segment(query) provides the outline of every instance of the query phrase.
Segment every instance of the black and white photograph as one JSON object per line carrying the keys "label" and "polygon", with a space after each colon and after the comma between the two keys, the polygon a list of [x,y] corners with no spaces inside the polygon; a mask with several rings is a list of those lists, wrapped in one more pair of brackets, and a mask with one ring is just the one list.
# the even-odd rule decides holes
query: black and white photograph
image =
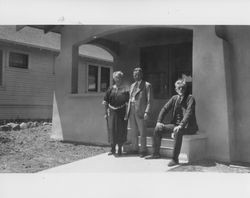
{"label": "black and white photograph", "polygon": [[[141,14],[135,22],[131,19],[142,2],[137,1],[131,12],[122,10],[120,17],[116,5],[112,7],[116,12],[102,15],[107,7],[103,2],[103,8],[98,8],[98,1],[92,4],[82,2],[80,5],[86,5],[86,14],[77,16],[72,7],[64,6],[65,14],[56,14],[56,19],[48,23],[48,18],[42,19],[46,13],[46,6],[40,7],[44,14],[39,18],[31,7],[35,20],[31,21],[32,15],[24,14],[23,18],[6,20],[1,20],[0,27],[0,183],[6,182],[3,198],[11,197],[7,192],[10,187],[9,183],[13,179],[17,186],[22,178],[29,184],[48,182],[46,186],[50,190],[39,194],[45,196],[51,190],[55,197],[52,185],[63,187],[59,194],[69,187],[62,182],[65,175],[65,181],[70,184],[70,192],[64,193],[65,197],[72,196],[79,197],[73,189],[78,188],[84,197],[109,197],[109,193],[116,192],[120,197],[137,196],[143,191],[142,196],[174,197],[180,186],[198,184],[197,197],[206,190],[221,196],[225,193],[229,196],[249,197],[250,193],[249,185],[250,161],[250,136],[249,129],[250,109],[249,104],[250,88],[250,23],[240,14],[237,22],[220,19],[210,21],[212,13],[208,14],[209,22],[203,23],[190,15],[191,22],[183,23],[183,18],[175,20],[167,18],[179,14],[183,17],[178,8],[162,13],[163,8],[158,5],[160,22],[157,17],[149,18],[149,4],[145,4],[146,13]],[[184,187],[179,196],[193,197],[189,187]],[[55,0],[47,10],[51,11],[57,9]],[[220,8],[215,8],[214,17],[220,16]],[[87,18],[83,16],[91,16],[87,6],[92,7],[93,17]],[[19,186],[21,192],[28,192],[29,197],[32,193]],[[104,190],[104,194],[97,194],[98,188]],[[67,12],[68,7],[73,19],[69,19]],[[138,193],[136,189],[137,181],[143,182],[138,185]],[[127,6],[133,6],[132,2],[127,2]],[[4,11],[5,15],[10,16],[10,12]],[[213,191],[210,182],[216,186]],[[164,194],[164,187],[170,193]],[[154,9],[153,14],[157,15],[158,11]],[[83,184],[74,186],[74,182]],[[246,11],[249,5],[241,10]],[[219,187],[223,182],[225,186]],[[166,17],[165,23],[162,17]]]}

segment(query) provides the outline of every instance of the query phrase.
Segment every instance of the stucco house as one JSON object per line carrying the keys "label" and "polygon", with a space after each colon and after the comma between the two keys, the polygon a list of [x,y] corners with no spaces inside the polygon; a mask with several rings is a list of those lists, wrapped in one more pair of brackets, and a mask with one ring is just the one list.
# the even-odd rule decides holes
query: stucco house
{"label": "stucco house", "polygon": [[[206,158],[228,162],[237,161],[250,162],[250,136],[249,129],[250,109],[248,105],[250,90],[246,88],[250,80],[249,58],[250,44],[250,26],[171,26],[165,25],[143,26],[137,25],[133,26],[123,25],[65,25],[67,26],[41,27],[46,31],[52,31],[56,28],[60,28],[61,50],[55,60],[55,91],[53,97],[53,138],[69,141],[74,141],[98,144],[107,144],[106,131],[102,102],[105,88],[111,84],[111,77],[112,71],[121,70],[125,73],[127,85],[133,82],[132,75],[133,68],[139,65],[144,69],[144,78],[152,83],[154,91],[154,101],[151,119],[148,125],[153,126],[159,110],[165,102],[174,93],[173,83],[178,77],[183,76],[189,80],[192,93],[196,99],[196,112],[200,133],[206,134],[207,138],[206,151]],[[98,46],[108,51],[113,57],[113,61],[94,63],[87,59],[82,60],[78,50],[85,44],[90,44]]]}

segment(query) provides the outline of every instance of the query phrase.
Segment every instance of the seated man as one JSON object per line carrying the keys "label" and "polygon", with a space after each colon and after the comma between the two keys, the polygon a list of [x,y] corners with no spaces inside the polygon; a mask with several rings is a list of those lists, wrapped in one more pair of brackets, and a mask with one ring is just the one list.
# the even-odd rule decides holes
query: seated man
{"label": "seated man", "polygon": [[[195,100],[193,96],[187,93],[187,86],[185,80],[180,79],[176,81],[175,85],[175,89],[178,95],[174,95],[164,106],[161,110],[159,114],[156,126],[154,131],[153,142],[153,154],[145,159],[155,159],[160,158],[160,151],[161,139],[163,134],[169,134],[170,132],[172,138],[175,139],[173,154],[173,157],[168,166],[173,166],[179,164],[178,158],[181,148],[183,134],[195,134],[198,130],[198,126],[196,121],[195,110]],[[162,123],[165,115],[169,112],[171,112],[171,119],[170,124],[166,124]]]}

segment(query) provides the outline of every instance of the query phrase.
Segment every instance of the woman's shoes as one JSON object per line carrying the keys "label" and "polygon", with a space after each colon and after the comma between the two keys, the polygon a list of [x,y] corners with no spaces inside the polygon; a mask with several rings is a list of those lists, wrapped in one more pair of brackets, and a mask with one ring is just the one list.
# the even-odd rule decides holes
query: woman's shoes
{"label": "woman's shoes", "polygon": [[[108,155],[115,155],[116,153],[115,149],[116,148],[112,147],[110,153],[109,151]],[[120,157],[122,154],[122,147],[119,147],[118,150],[118,152],[116,156]]]}
{"label": "woman's shoes", "polygon": [[115,149],[115,145],[112,144],[111,147],[111,151],[107,154],[110,155],[115,155],[116,151]]}
{"label": "woman's shoes", "polygon": [[118,149],[118,156],[121,156],[122,154],[122,148],[120,146]]}
{"label": "woman's shoes", "polygon": [[111,151],[107,154],[110,155],[115,155],[116,151],[115,152],[115,148],[111,148]]}
{"label": "woman's shoes", "polygon": [[109,155],[115,155],[115,151],[112,151],[107,154]]}

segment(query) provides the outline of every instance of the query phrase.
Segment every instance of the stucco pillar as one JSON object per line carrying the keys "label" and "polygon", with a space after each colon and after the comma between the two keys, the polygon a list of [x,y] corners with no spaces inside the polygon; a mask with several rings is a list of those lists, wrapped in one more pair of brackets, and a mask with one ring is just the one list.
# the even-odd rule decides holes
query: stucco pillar
{"label": "stucco pillar", "polygon": [[249,85],[250,81],[250,69],[249,65],[250,59],[249,55],[250,51],[250,42],[249,37],[250,31],[250,27],[246,26],[217,26],[216,28],[218,35],[224,39],[224,46],[227,52],[225,58],[228,70],[230,71],[230,83],[232,92],[231,96],[232,102],[232,113],[234,128],[231,140],[232,144],[231,148],[233,156],[233,160],[237,161],[250,162],[250,146],[249,144],[250,140],[249,125],[250,115],[249,100],[250,94],[250,90],[247,85]]}
{"label": "stucco pillar", "polygon": [[53,98],[53,114],[52,123],[53,121],[52,129],[52,133],[51,137],[55,139],[64,140],[65,131],[67,123],[67,122],[63,121],[66,120],[65,113],[66,112],[65,108],[67,108],[65,104],[65,98],[66,100],[71,92],[71,79],[73,75],[71,75],[72,73],[73,53],[73,49],[72,47],[74,43],[74,39],[73,41],[74,36],[70,30],[71,29],[65,28],[62,30],[61,37],[61,50],[59,55],[56,59],[55,64],[55,76],[56,74],[55,83],[55,90]]}
{"label": "stucco pillar", "polygon": [[193,95],[195,96],[197,104],[196,109],[198,123],[200,131],[206,133],[208,137],[207,152],[208,158],[224,161],[230,161],[230,147],[229,132],[230,124],[227,93],[228,95],[224,57],[223,40],[217,37],[214,26],[195,26],[193,34]]}

